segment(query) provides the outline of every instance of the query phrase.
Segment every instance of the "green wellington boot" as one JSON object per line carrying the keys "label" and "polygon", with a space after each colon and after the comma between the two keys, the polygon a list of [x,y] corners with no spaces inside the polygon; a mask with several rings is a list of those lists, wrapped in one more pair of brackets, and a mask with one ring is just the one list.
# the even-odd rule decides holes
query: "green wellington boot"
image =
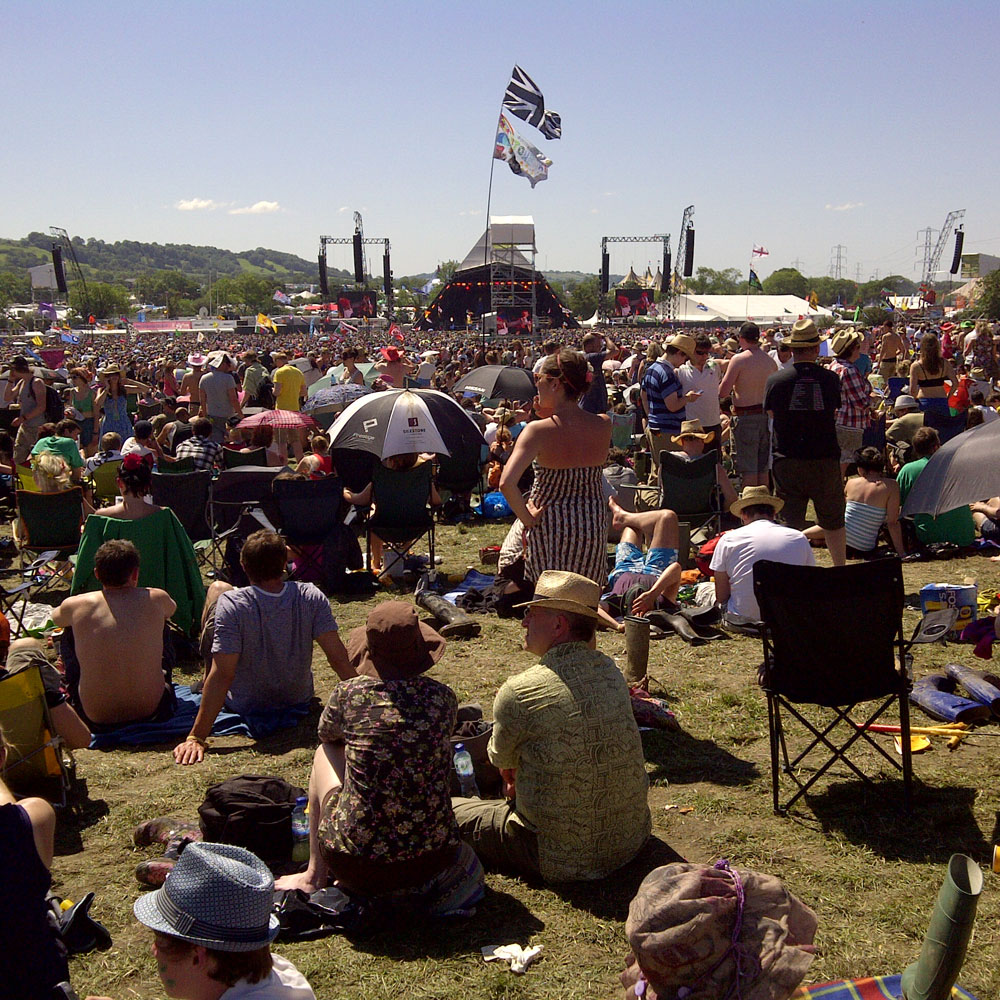
{"label": "green wellington boot", "polygon": [[975,919],[978,899],[983,887],[983,872],[972,859],[964,855],[954,854],[949,861],[946,876],[938,895],[918,960],[902,973],[901,986],[905,1000],[947,1000],[964,962]]}

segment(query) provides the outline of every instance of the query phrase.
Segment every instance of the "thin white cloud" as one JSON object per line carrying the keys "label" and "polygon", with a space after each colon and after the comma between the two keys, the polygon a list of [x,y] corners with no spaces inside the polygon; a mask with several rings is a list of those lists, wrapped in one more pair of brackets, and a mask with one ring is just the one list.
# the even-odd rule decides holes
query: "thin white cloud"
{"label": "thin white cloud", "polygon": [[338,208],[337,213],[340,214],[347,212],[351,210],[349,206],[344,205]]}
{"label": "thin white cloud", "polygon": [[484,213],[480,209],[473,210],[463,210],[458,213],[459,217],[470,216],[478,216]]}
{"label": "thin white cloud", "polygon": [[212,211],[225,206],[224,203],[217,202],[211,199],[195,198],[183,199],[176,202],[175,209],[182,211]]}
{"label": "thin white cloud", "polygon": [[599,214],[599,210],[595,207],[590,209],[590,214]]}
{"label": "thin white cloud", "polygon": [[863,202],[848,202],[837,205],[827,203],[824,207],[828,210],[839,212],[847,211],[865,206]]}
{"label": "thin white cloud", "polygon": [[251,205],[228,210],[230,215],[259,214],[265,214],[274,213],[280,211],[280,206],[278,202],[272,201],[259,201]]}

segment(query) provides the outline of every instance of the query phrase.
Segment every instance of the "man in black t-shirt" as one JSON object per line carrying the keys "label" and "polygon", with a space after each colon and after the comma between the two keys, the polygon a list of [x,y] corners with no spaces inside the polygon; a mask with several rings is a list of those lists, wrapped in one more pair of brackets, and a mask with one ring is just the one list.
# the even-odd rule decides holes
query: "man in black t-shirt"
{"label": "man in black t-shirt", "polygon": [[770,376],[765,387],[764,408],[773,420],[773,476],[776,494],[785,501],[785,523],[802,531],[806,526],[806,502],[813,500],[818,525],[824,529],[826,541],[834,565],[843,565],[846,560],[846,537],[844,525],[845,499],[839,463],[840,450],[836,434],[836,417],[841,401],[840,383],[837,375],[816,364],[819,352],[820,336],[812,320],[802,319],[795,323],[788,339],[793,349],[793,365]]}

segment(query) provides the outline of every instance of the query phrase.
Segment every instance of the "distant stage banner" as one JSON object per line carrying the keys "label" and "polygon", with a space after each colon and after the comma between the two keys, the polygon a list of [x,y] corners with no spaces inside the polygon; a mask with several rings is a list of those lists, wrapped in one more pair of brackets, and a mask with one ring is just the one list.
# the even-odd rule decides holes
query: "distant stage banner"
{"label": "distant stage banner", "polygon": [[193,328],[193,321],[189,320],[152,320],[154,321],[136,322],[132,324],[133,329],[138,332],[158,332],[178,330],[189,330]]}
{"label": "distant stage banner", "polygon": [[377,315],[377,296],[375,291],[367,289],[343,289],[338,293],[337,302],[338,313],[342,319],[373,318]]}
{"label": "distant stage banner", "polygon": [[652,289],[632,288],[615,288],[614,293],[614,305],[613,316],[618,317],[645,316],[655,314],[654,293]]}

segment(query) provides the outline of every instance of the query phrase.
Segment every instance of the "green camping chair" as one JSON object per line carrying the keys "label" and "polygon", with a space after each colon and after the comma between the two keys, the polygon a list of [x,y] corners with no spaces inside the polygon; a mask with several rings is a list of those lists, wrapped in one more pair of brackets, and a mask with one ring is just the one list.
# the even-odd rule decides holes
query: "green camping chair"
{"label": "green camping chair", "polygon": [[117,460],[104,463],[96,467],[91,474],[93,483],[95,500],[103,505],[112,503],[118,494],[117,477],[122,464],[122,460]]}
{"label": "green camping chair", "polygon": [[[427,534],[429,549],[429,567],[432,572],[435,564],[435,521],[429,509],[429,501],[433,471],[432,462],[424,462],[405,470],[390,470],[381,463],[375,464],[372,480],[372,499],[376,509],[367,522],[367,565],[371,567],[371,535],[376,534],[382,541],[385,549],[393,553],[396,560],[401,562],[419,540]],[[378,579],[389,572],[393,562],[383,556],[383,566]]]}
{"label": "green camping chair", "polygon": [[[16,499],[19,522],[19,545],[22,568],[37,584],[36,596],[44,595],[60,583],[67,583],[64,563],[77,551],[80,541],[80,530],[83,517],[83,490],[77,486],[65,491],[54,493],[39,493],[23,490],[17,490]],[[37,557],[28,565],[25,560],[25,553],[32,553]]]}

